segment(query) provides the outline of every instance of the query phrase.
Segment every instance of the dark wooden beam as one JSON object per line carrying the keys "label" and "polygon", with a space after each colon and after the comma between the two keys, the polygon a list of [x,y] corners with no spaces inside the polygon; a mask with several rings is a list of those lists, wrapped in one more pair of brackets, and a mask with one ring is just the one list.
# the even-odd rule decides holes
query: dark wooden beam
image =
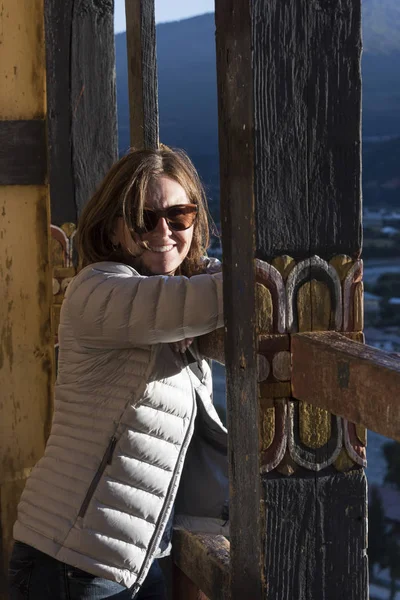
{"label": "dark wooden beam", "polygon": [[72,125],[71,130],[73,152],[72,156],[75,188],[75,198],[79,218],[80,213],[112,165],[118,158],[116,100],[114,26],[114,3],[109,0],[98,0],[90,2],[81,1],[73,3],[71,38],[71,89],[70,96]]}
{"label": "dark wooden beam", "polygon": [[[294,294],[288,294],[288,279],[302,261],[317,255],[326,261],[341,253],[355,259],[361,253],[360,134],[360,102],[361,0],[332,0],[323,3],[312,0],[255,0],[251,5],[253,58],[255,207],[256,215],[256,256],[280,266],[282,294],[272,298],[274,312],[294,316],[289,332],[316,329],[341,328],[331,317],[332,308],[340,304],[328,279],[334,276],[326,262],[321,272],[305,263]],[[263,432],[269,432],[262,440],[265,450],[263,497],[265,504],[264,570],[268,600],[338,600],[366,600],[368,596],[366,545],[366,478],[360,465],[362,456],[353,463],[342,442],[341,422],[337,424],[330,415],[311,406],[304,385],[302,402],[290,401],[287,382],[276,384],[269,380],[260,385],[263,396]],[[318,363],[307,363],[308,374],[318,369]],[[325,382],[319,390],[322,395],[330,385]],[[336,272],[336,291],[342,285]],[[340,457],[345,467],[334,457]]]}
{"label": "dark wooden beam", "polygon": [[175,578],[176,584],[185,588],[185,595],[182,589],[174,589],[174,597],[189,600],[226,600],[231,599],[229,587],[230,545],[227,539],[222,536],[196,535],[183,530],[176,530],[173,536],[173,561],[186,577],[179,576]]}
{"label": "dark wooden beam", "polygon": [[46,0],[45,7],[47,86],[49,163],[50,179],[51,214],[52,223],[58,225],[68,222],[76,222],[82,209],[118,156],[117,137],[113,3],[108,0],[99,0],[95,2]]}
{"label": "dark wooden beam", "polygon": [[306,400],[318,407],[323,408],[352,422],[362,425],[387,437],[400,441],[400,359],[380,350],[357,343],[337,333],[307,333],[297,334],[292,337],[292,393],[297,400]]}
{"label": "dark wooden beam", "polygon": [[71,49],[72,9],[73,4],[71,0],[60,2],[56,0],[46,0],[44,9],[46,49],[47,107],[49,170],[51,217],[52,223],[59,226],[66,222],[77,223],[77,209],[75,195],[74,177],[72,164],[71,113],[70,101]]}
{"label": "dark wooden beam", "polygon": [[225,358],[227,382],[227,419],[229,434],[230,487],[231,593],[232,600],[260,600],[264,597],[260,567],[262,563],[262,527],[260,500],[259,433],[259,414],[257,380],[257,346],[255,309],[256,305],[254,260],[255,249],[253,126],[253,98],[251,21],[250,6],[248,0],[217,0],[215,6],[219,126],[221,220],[224,257],[224,305],[226,332],[225,343]]}
{"label": "dark wooden beam", "polygon": [[46,182],[47,168],[46,125],[44,120],[0,121],[0,185],[42,185]]}
{"label": "dark wooden beam", "polygon": [[130,128],[131,146],[137,148],[147,148],[151,149],[158,148],[159,140],[157,68],[156,57],[156,37],[154,0],[125,0],[126,18],[126,28],[128,63],[129,102],[130,108]]}
{"label": "dark wooden beam", "polygon": [[335,254],[345,253],[355,257],[360,254],[362,233],[361,220],[360,168],[361,160],[360,152],[361,132],[360,122],[361,90],[360,61],[361,44],[360,1],[346,0],[320,4],[306,0],[258,0],[253,5],[254,85],[257,120],[255,131],[255,176],[258,256],[267,260],[275,256],[287,254],[296,258],[304,258],[305,251],[328,259]]}
{"label": "dark wooden beam", "polygon": [[[268,592],[265,598],[269,600],[337,600],[341,599],[368,600],[368,575],[364,567],[366,559],[365,552],[367,529],[366,481],[362,470],[357,470],[345,475],[332,471],[309,474],[305,476],[285,478],[278,473],[265,482],[266,546],[265,560]],[[360,496],[364,498],[364,502],[360,502]]]}

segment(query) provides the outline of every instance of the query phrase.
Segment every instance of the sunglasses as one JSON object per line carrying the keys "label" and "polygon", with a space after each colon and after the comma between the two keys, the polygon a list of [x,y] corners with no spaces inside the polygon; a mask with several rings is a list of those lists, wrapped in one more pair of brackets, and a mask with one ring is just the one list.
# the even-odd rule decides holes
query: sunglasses
{"label": "sunglasses", "polygon": [[141,231],[141,233],[153,231],[156,227],[160,218],[164,218],[168,224],[169,228],[175,231],[183,231],[191,227],[195,222],[198,212],[198,206],[195,204],[185,204],[183,205],[174,205],[164,210],[144,209],[143,212],[144,227]]}

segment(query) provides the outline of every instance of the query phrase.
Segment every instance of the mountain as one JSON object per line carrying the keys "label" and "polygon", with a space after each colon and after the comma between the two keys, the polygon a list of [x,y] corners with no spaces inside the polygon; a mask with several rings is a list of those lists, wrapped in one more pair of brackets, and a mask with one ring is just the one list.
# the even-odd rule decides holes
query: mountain
{"label": "mountain", "polygon": [[[167,145],[184,148],[190,155],[205,185],[214,219],[219,223],[219,177],[218,144],[217,89],[214,31],[215,27],[213,14],[206,14],[201,16],[176,22],[157,25],[157,50],[160,124],[160,139]],[[120,152],[124,152],[129,147],[129,117],[126,42],[126,37],[123,33],[116,35],[117,88],[119,143]]]}
{"label": "mountain", "polygon": [[[214,31],[215,27],[213,14],[207,14],[202,16],[176,22],[157,25],[157,51],[160,119],[160,137],[164,143],[185,148],[192,154],[214,154],[217,150],[217,109],[215,53]],[[128,144],[128,115],[126,39],[124,34],[118,34],[116,40],[118,108],[119,118],[120,148]]]}
{"label": "mountain", "polygon": [[362,0],[363,40],[364,51],[375,55],[384,54],[388,54],[400,51],[400,39],[399,35],[400,21],[400,8],[398,0]]}
{"label": "mountain", "polygon": [[363,149],[363,200],[365,205],[369,207],[377,207],[391,210],[395,209],[400,213],[400,137],[384,140],[378,143],[374,142],[364,142]]}
{"label": "mountain", "polygon": [[[215,49],[215,26],[213,13],[172,23],[157,25],[157,48],[159,84],[160,138],[167,145],[186,148],[197,167],[211,197],[214,217],[218,221],[218,142],[217,93]],[[363,26],[364,50],[362,62],[363,82],[363,137],[367,140],[374,140],[375,144],[368,144],[368,164],[373,171],[375,160],[386,165],[385,182],[393,180],[400,175],[399,144],[388,144],[386,140],[382,140],[383,147],[375,140],[385,136],[400,136],[400,37],[398,33],[400,25],[400,0],[363,0]],[[129,121],[126,43],[125,34],[117,34],[116,39],[117,87],[120,151],[125,151],[129,145]],[[366,195],[367,199],[387,198],[385,188],[379,189],[377,193]],[[400,198],[390,191],[390,203],[397,202],[400,206]],[[373,181],[380,181],[381,177],[376,177],[374,172]]]}

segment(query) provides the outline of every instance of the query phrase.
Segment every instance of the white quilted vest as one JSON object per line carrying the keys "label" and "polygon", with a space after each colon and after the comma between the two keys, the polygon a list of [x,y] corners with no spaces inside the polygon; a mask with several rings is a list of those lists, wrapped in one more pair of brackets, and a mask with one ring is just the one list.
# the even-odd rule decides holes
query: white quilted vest
{"label": "white quilted vest", "polygon": [[[196,466],[185,465],[188,476],[183,482],[178,508],[186,514],[177,518],[187,526],[190,521],[212,523],[218,527],[227,493],[225,477],[220,481],[211,468],[203,468],[211,456],[226,453],[226,433],[210,401],[211,379],[208,365],[198,357],[203,376],[199,379],[187,365],[186,358],[174,352],[168,343],[189,337],[195,337],[222,326],[222,281],[220,275],[201,275],[188,279],[181,277],[142,277],[130,267],[116,263],[98,263],[83,270],[70,284],[62,310],[59,334],[60,344],[59,369],[55,392],[55,410],[51,433],[45,453],[28,480],[19,505],[14,537],[64,562],[98,576],[108,578],[137,591],[145,578],[155,556],[160,555],[160,542],[174,504],[187,452],[195,427],[199,432],[188,459]],[[199,505],[197,489],[203,491],[204,503]]]}

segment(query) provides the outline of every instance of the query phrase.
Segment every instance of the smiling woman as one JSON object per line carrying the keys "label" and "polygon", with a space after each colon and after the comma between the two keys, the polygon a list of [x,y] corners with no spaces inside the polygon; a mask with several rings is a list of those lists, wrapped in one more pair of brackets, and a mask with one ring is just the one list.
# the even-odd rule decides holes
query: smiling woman
{"label": "smiling woman", "polygon": [[138,233],[132,237],[123,218],[118,217],[112,242],[130,252],[133,257],[137,244],[141,247],[140,262],[145,269],[153,274],[164,275],[173,275],[183,262],[189,252],[193,236],[193,228],[198,210],[197,204],[191,204],[183,187],[176,181],[165,176],[161,176],[151,181],[145,200],[145,206],[143,213],[144,227],[138,229]]}
{"label": "smiling woman", "polygon": [[113,166],[96,193],[85,208],[81,216],[77,237],[80,252],[84,265],[104,260],[119,261],[136,268],[141,274],[162,275],[182,274],[189,276],[202,270],[204,256],[209,243],[208,211],[204,191],[195,168],[186,154],[180,150],[172,150],[164,146],[157,150],[131,151]]}
{"label": "smiling woman", "polygon": [[82,213],[78,229],[78,245],[84,267],[68,286],[61,311],[59,333],[59,366],[55,392],[55,409],[53,423],[45,454],[33,470],[19,504],[14,533],[16,542],[10,566],[10,600],[25,598],[84,600],[88,598],[165,599],[164,583],[157,560],[171,552],[172,523],[210,533],[225,533],[227,524],[228,481],[227,470],[227,433],[211,402],[212,383],[210,367],[198,349],[195,338],[223,326],[221,264],[205,257],[209,235],[206,202],[199,178],[189,159],[184,152],[163,147],[156,150],[131,151],[113,166]]}

